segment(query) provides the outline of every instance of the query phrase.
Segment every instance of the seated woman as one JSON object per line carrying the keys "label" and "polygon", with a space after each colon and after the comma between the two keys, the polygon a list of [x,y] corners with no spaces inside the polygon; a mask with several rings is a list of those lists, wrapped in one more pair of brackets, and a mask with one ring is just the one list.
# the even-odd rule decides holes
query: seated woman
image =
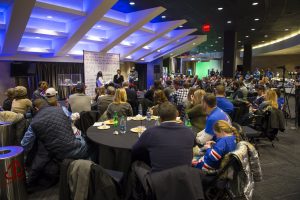
{"label": "seated woman", "polygon": [[113,102],[110,104],[109,105],[107,109],[107,115],[108,119],[112,119],[115,111],[117,113],[119,117],[124,116],[131,116],[133,115],[133,111],[131,106],[128,102],[127,104],[127,97],[126,90],[123,88],[116,90]]}
{"label": "seated woman", "polygon": [[151,114],[156,116],[160,115],[158,113],[158,109],[159,105],[161,105],[163,103],[168,101],[168,100],[163,90],[156,90],[154,93],[154,102],[155,106],[153,106],[150,110],[150,112],[153,113]]}
{"label": "seated woman", "polygon": [[278,104],[276,91],[271,89],[267,90],[265,97],[265,101],[259,105],[259,110],[261,110],[262,111],[271,106],[273,108],[278,109]]}
{"label": "seated woman", "polygon": [[191,103],[186,109],[186,111],[185,111],[189,118],[193,127],[197,130],[200,131],[204,129],[206,121],[206,113],[202,103],[203,97],[205,95],[205,91],[200,89],[194,92],[194,95],[191,96]]}
{"label": "seated woman", "polygon": [[224,120],[220,120],[215,123],[214,128],[213,128],[217,138],[216,142],[211,141],[207,142],[205,146],[207,149],[205,155],[199,159],[198,158],[194,158],[192,164],[194,166],[204,171],[216,170],[219,169],[221,162],[222,159],[226,154],[235,150],[237,144],[240,140],[237,130],[226,121]]}
{"label": "seated woman", "polygon": [[32,108],[32,103],[27,97],[27,89],[25,87],[21,86],[14,87],[15,95],[14,99],[12,103],[11,111],[18,113],[24,114]]}
{"label": "seated woman", "polygon": [[12,104],[14,97],[14,92],[15,92],[14,88],[10,88],[6,91],[5,95],[8,97],[4,100],[3,105],[3,107],[2,105],[3,110],[7,111],[11,111]]}

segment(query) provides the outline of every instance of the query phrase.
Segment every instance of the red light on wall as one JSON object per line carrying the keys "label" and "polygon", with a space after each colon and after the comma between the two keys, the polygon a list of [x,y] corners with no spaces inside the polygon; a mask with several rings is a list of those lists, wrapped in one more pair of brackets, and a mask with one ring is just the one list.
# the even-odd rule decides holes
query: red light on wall
{"label": "red light on wall", "polygon": [[211,28],[210,24],[205,24],[203,25],[202,26],[202,32],[206,33],[209,32],[210,32],[210,28]]}

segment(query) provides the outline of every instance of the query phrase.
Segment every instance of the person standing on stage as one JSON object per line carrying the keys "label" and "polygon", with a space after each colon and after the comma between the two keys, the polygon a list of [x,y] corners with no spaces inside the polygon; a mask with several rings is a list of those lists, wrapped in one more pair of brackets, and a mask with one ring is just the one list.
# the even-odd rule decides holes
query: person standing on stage
{"label": "person standing on stage", "polygon": [[104,82],[102,72],[103,71],[99,71],[97,74],[96,81],[96,87],[100,87],[104,86]]}
{"label": "person standing on stage", "polygon": [[132,85],[134,85],[134,87],[137,87],[138,81],[138,73],[135,69],[135,67],[132,67],[131,71],[130,69],[129,78],[129,83]]}
{"label": "person standing on stage", "polygon": [[124,81],[124,78],[122,74],[121,76],[121,70],[119,69],[118,68],[117,73],[118,74],[114,75],[113,82],[114,84],[120,86],[121,87]]}

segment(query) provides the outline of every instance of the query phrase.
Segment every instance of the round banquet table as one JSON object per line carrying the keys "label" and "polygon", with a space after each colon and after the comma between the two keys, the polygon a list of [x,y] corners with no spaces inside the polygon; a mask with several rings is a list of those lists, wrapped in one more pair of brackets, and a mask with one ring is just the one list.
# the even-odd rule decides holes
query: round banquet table
{"label": "round banquet table", "polygon": [[[98,148],[98,152],[97,161],[100,165],[106,169],[121,171],[125,173],[129,171],[131,164],[131,151],[132,147],[138,139],[138,134],[130,131],[130,129],[141,125],[141,121],[129,120],[131,121],[127,121],[127,131],[125,134],[121,134],[118,127],[116,128],[111,125],[109,129],[105,130],[101,130],[94,126],[90,127],[87,131],[87,136],[93,143],[97,144]],[[155,125],[155,120],[148,121],[144,120],[142,122],[142,126],[150,127]],[[119,133],[118,135],[112,134],[116,129]]]}

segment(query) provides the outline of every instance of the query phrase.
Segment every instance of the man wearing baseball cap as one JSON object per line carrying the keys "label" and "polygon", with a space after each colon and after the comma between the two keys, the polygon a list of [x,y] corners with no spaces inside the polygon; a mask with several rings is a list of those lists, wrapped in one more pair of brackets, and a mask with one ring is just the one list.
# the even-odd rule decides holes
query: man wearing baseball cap
{"label": "man wearing baseball cap", "polygon": [[51,87],[52,88],[48,88],[45,93],[45,96],[48,98],[55,97],[57,94],[57,90],[56,92],[55,88]]}

